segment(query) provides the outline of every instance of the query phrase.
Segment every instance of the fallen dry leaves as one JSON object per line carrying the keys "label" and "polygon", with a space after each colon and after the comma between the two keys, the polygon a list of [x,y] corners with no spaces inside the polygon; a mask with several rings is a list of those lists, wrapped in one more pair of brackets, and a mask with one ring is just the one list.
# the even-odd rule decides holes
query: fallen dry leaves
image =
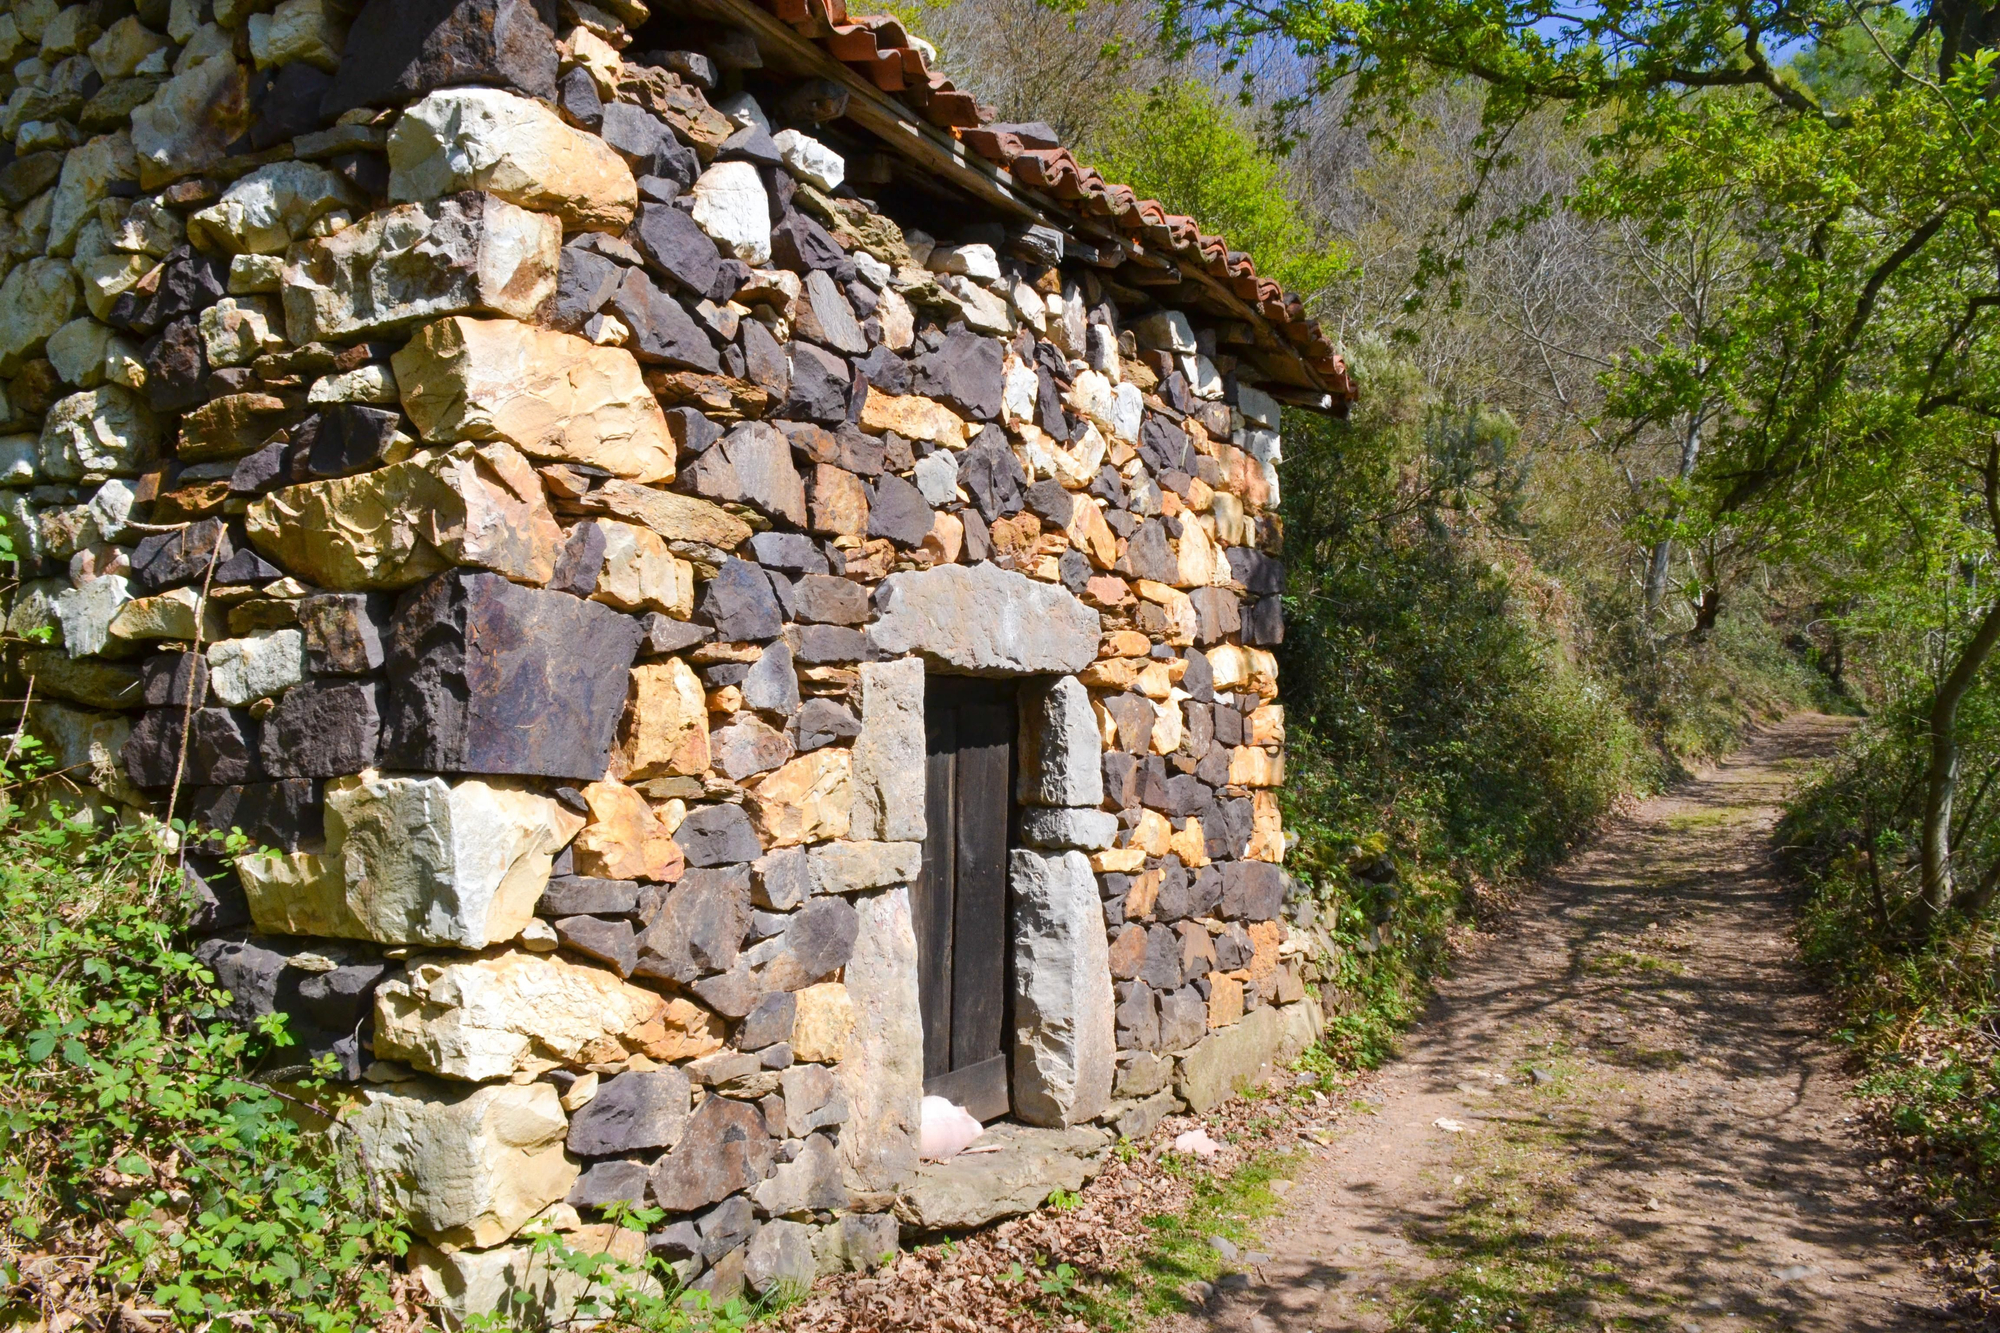
{"label": "fallen dry leaves", "polygon": [[[1079,1286],[1127,1267],[1147,1240],[1150,1219],[1182,1211],[1193,1201],[1199,1182],[1226,1179],[1254,1155],[1275,1148],[1308,1147],[1335,1122],[1339,1098],[1319,1101],[1280,1096],[1237,1100],[1205,1116],[1169,1116],[1124,1162],[1114,1156],[1069,1209],[1048,1207],[945,1242],[920,1245],[873,1274],[845,1274],[822,1280],[805,1301],[782,1314],[778,1324],[789,1333],[910,1333],[946,1330],[955,1333],[1093,1333],[1083,1321],[1063,1318],[1055,1302],[1038,1286],[1038,1279],[1062,1263],[1072,1266]],[[1173,1154],[1177,1134],[1201,1126],[1223,1146],[1212,1158]]]}

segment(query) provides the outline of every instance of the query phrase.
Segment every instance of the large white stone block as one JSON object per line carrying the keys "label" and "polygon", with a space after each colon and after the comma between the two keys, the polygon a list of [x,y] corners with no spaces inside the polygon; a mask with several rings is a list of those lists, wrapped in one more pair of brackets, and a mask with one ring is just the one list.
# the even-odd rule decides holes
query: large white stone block
{"label": "large white stone block", "polygon": [[466,1090],[420,1080],[362,1092],[363,1105],[347,1117],[369,1160],[415,1228],[439,1244],[482,1247],[496,1245],[516,1233],[530,1218],[564,1197],[581,1171],[563,1152],[567,1125],[555,1088],[547,1083],[489,1086]]}
{"label": "large white stone block", "polygon": [[1021,849],[1010,852],[1010,886],[1013,902],[1014,1044],[1012,1066],[1014,1115],[1027,1123],[1064,1128],[1094,1119],[1109,1103],[1116,1058],[1114,1000],[1103,912],[1095,878],[1087,858],[1077,850],[1051,854]]}
{"label": "large white stone block", "polygon": [[553,855],[583,827],[583,819],[553,800],[526,790],[472,778],[449,784],[439,777],[387,777],[365,774],[329,782],[325,798],[327,847],[341,861],[344,895],[367,938],[393,944],[433,944],[478,949],[513,938],[526,926],[549,877]]}
{"label": "large white stone block", "polygon": [[673,480],[676,450],[657,398],[646,387],[636,358],[621,347],[599,347],[580,337],[511,320],[454,317],[426,326],[392,359],[403,405],[427,441],[503,440],[541,461],[585,463],[634,481],[649,483]]}
{"label": "large white stone block", "polygon": [[909,658],[893,662],[864,663],[861,667],[862,729],[853,746],[853,802],[849,835],[857,841],[921,842],[925,836],[925,669],[921,659]]}
{"label": "large white stone block", "polygon": [[492,313],[525,320],[555,291],[562,235],[562,222],[554,216],[530,212],[494,195],[468,192],[379,210],[332,236],[305,241],[288,252],[283,285],[287,332],[292,342],[349,341],[456,313]]}
{"label": "large white stone block", "polygon": [[1086,687],[1074,676],[1065,675],[1048,681],[1024,683],[1018,697],[1020,718],[1017,796],[1022,803],[1035,806],[1094,807],[1103,802],[1102,743]]}
{"label": "large white stone block", "polygon": [[768,196],[753,163],[739,161],[714,164],[697,179],[691,191],[694,202],[691,217],[727,254],[759,268],[771,259],[771,227]]}
{"label": "large white stone block", "polygon": [[851,1191],[894,1191],[917,1169],[923,1074],[922,1022],[917,990],[917,951],[907,889],[899,888],[859,898],[860,927],[854,950],[843,973],[855,1023],[836,1073],[851,1110],[838,1138],[843,1176]]}
{"label": "large white stone block", "polygon": [[431,93],[404,112],[389,135],[390,197],[399,201],[427,200],[465,189],[485,190],[524,208],[561,217],[566,229],[620,232],[631,222],[637,203],[636,183],[624,160],[599,137],[571,128],[552,110],[528,98],[498,88],[454,88]]}
{"label": "large white stone block", "polygon": [[188,220],[188,238],[207,248],[238,254],[280,254],[293,242],[305,238],[313,221],[340,208],[359,208],[366,200],[340,176],[318,164],[294,161],[268,164],[236,180],[214,205],[193,214]]}
{"label": "large white stone block", "polygon": [[120,385],[108,384],[58,400],[47,413],[38,446],[42,471],[51,478],[74,480],[87,475],[136,475],[157,456],[161,434],[157,419],[142,397]]}
{"label": "large white stone block", "polygon": [[622,1062],[627,1056],[626,1039],[635,1047],[646,1040],[638,1031],[667,1013],[667,1001],[656,993],[628,984],[606,969],[572,963],[554,955],[514,951],[461,961],[439,956],[414,962],[404,974],[384,982],[376,992],[374,1047],[378,1057],[400,1060],[424,1071],[476,1083],[563,1065]]}

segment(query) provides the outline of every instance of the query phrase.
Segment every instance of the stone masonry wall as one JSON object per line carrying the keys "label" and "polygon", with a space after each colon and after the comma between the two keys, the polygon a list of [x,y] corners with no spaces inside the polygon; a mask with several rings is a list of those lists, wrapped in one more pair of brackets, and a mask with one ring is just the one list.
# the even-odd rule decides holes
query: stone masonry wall
{"label": "stone masonry wall", "polygon": [[9,661],[35,730],[114,815],[166,808],[263,848],[227,861],[218,838],[198,843],[206,958],[248,1016],[277,1009],[353,1093],[349,1121],[425,1240],[410,1262],[454,1312],[488,1307],[525,1272],[521,1229],[539,1219],[581,1246],[620,1244],[594,1211],[622,1199],[669,1212],[648,1245],[710,1291],[803,1280],[895,1247],[898,1198],[915,1171],[922,1049],[908,889],[921,861],[925,670],[1023,677],[1015,935],[1016,1118],[1140,1132],[1313,1033],[1303,945],[1284,918],[1277,496],[1278,405],[1204,314],[1161,304],[1087,244],[961,207],[892,208],[846,177],[858,134],[819,85],[785,96],[743,30],[667,26],[634,1],[374,0],[20,0],[0,20],[6,140],[0,163],[0,487],[19,572],[6,628],[47,638]]}

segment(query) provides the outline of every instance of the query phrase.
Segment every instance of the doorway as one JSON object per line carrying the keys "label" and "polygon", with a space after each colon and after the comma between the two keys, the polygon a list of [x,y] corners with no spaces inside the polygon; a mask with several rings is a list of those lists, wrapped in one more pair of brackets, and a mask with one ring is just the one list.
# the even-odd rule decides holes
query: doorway
{"label": "doorway", "polygon": [[1014,682],[932,675],[926,680],[925,711],[927,750],[926,829],[921,871],[912,894],[924,1039],[924,1092],[953,1100],[983,1122],[1003,1116],[1010,1110],[1008,1056],[1010,1025],[1008,854],[1014,821],[1015,745],[1018,725]]}

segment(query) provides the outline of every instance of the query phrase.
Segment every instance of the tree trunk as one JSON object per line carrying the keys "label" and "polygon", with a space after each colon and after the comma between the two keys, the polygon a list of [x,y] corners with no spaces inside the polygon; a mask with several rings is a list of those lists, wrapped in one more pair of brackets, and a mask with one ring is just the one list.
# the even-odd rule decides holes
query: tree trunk
{"label": "tree trunk", "polygon": [[1922,878],[1918,913],[1921,923],[1927,925],[1951,906],[1954,895],[1950,836],[1959,758],[1955,726],[1958,708],[2000,639],[2000,601],[1988,610],[1936,694],[1929,716],[1930,755],[1926,775],[1926,793],[1922,839]]}
{"label": "tree trunk", "polygon": [[1671,558],[1672,544],[1671,539],[1663,539],[1652,546],[1644,588],[1645,609],[1649,617],[1657,611],[1665,595]]}
{"label": "tree trunk", "polygon": [[[1655,614],[1664,598],[1668,581],[1673,543],[1670,537],[1655,543],[1651,550],[1644,587],[1644,607],[1648,618]],[[1691,476],[1699,457],[1702,410],[1698,408],[1690,415],[1684,439],[1677,474],[1678,481],[1685,483]],[[1677,507],[1668,514],[1669,521],[1677,516]]]}
{"label": "tree trunk", "polygon": [[[1955,727],[1957,711],[2000,639],[2000,600],[1989,608],[1937,691],[1928,720],[1930,745],[1921,847],[1922,878],[1916,909],[1919,927],[1926,928],[1953,905],[1955,893],[1952,863],[1951,826],[1959,757]],[[1986,504],[1996,543],[2000,543],[2000,437],[1989,447],[1984,478]]]}
{"label": "tree trunk", "polygon": [[1696,607],[1696,613],[1694,625],[1694,635],[1698,638],[1704,637],[1713,627],[1722,608],[1722,594],[1719,586],[1712,585],[1703,589]]}

